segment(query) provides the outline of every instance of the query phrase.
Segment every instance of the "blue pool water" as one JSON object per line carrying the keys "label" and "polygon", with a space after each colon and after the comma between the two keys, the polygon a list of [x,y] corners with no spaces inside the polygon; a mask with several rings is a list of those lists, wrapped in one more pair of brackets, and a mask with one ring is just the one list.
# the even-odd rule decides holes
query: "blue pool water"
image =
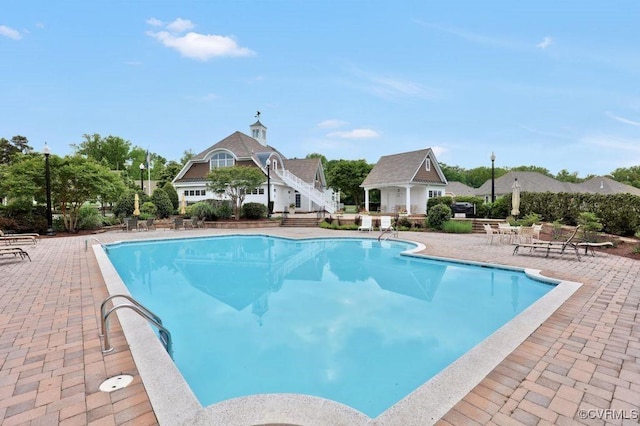
{"label": "blue pool water", "polygon": [[552,285],[529,279],[523,273],[405,256],[399,254],[416,246],[406,243],[356,239],[292,240],[262,236],[219,237],[126,243],[109,246],[108,255],[133,297],[160,316],[172,335],[174,361],[203,406],[233,398],[262,393],[298,393],[327,398],[350,406],[372,417],[377,416],[421,385],[552,289]]}

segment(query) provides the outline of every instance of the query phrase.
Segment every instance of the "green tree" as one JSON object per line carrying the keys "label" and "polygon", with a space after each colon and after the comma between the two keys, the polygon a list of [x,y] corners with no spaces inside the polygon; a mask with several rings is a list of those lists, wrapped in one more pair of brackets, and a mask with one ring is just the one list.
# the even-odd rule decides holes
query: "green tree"
{"label": "green tree", "polygon": [[98,162],[103,162],[113,170],[123,170],[125,166],[125,162],[129,158],[131,146],[130,142],[120,137],[110,135],[105,138],[96,133],[91,135],[87,134],[83,135],[84,141],[77,145],[73,145],[77,154],[83,155]]}
{"label": "green tree", "polygon": [[181,157],[180,162],[184,165],[195,156],[195,153],[191,150],[193,149],[188,149],[183,152],[183,156]]}
{"label": "green tree", "polygon": [[623,183],[639,188],[640,188],[640,166],[631,166],[633,167],[622,168],[618,168],[611,173],[612,178],[617,181]]}
{"label": "green tree", "polygon": [[0,138],[0,164],[10,164],[17,160],[17,156],[21,154],[27,154],[32,152],[32,147],[28,145],[28,139],[23,136],[17,135],[12,137],[11,141],[4,138]]}
{"label": "green tree", "polygon": [[321,161],[323,168],[325,171],[326,173],[328,162],[327,158],[323,155],[318,153],[310,153],[305,157],[306,159],[319,158]]}
{"label": "green tree", "polygon": [[158,186],[163,188],[166,183],[170,183],[178,174],[181,170],[183,166],[175,161],[168,161],[159,173],[158,178]]}
{"label": "green tree", "polygon": [[352,197],[355,204],[359,206],[365,191],[360,186],[373,167],[363,159],[359,160],[339,160],[330,166],[327,172],[327,185],[335,190],[339,190],[346,195]]}
{"label": "green tree", "polygon": [[208,183],[208,187],[221,197],[226,195],[231,201],[233,207],[236,220],[240,219],[241,208],[247,193],[252,191],[265,182],[266,178],[262,171],[254,167],[249,167],[238,166],[234,167],[215,168],[207,175]]}
{"label": "green tree", "polygon": [[156,188],[153,193],[151,198],[151,202],[157,207],[157,213],[156,213],[159,218],[166,218],[170,216],[173,212],[173,206],[169,197],[167,193],[161,188]]}
{"label": "green tree", "polygon": [[578,183],[582,181],[583,180],[578,177],[578,172],[569,173],[567,169],[561,169],[555,177],[556,180],[564,182]]}
{"label": "green tree", "polygon": [[523,166],[518,166],[510,169],[510,170],[515,171],[525,171],[536,172],[552,178],[555,177],[551,174],[549,170],[543,167],[531,165],[530,166],[526,166],[522,165]]}
{"label": "green tree", "polygon": [[173,185],[169,182],[168,182],[162,186],[162,189],[166,192],[170,199],[173,207],[174,209],[178,209],[179,205],[179,197]]}
{"label": "green tree", "polygon": [[[62,214],[65,229],[70,232],[77,232],[77,228],[80,209],[84,203],[96,200],[107,192],[114,193],[125,189],[119,177],[106,167],[101,165],[94,161],[76,155],[64,157],[51,166],[52,173],[51,182],[52,195]],[[106,191],[105,188],[112,188]]]}
{"label": "green tree", "polygon": [[446,179],[451,182],[453,181],[462,183],[467,184],[466,170],[458,166],[450,166],[444,163],[438,163]]}

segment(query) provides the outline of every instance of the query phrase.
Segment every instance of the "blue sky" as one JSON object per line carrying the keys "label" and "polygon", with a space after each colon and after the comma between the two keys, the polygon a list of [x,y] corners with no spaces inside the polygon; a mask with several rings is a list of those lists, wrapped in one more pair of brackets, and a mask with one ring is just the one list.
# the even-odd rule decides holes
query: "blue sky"
{"label": "blue sky", "polygon": [[81,142],[83,133],[119,136],[174,161],[187,149],[199,152],[237,130],[247,133],[258,109],[268,130],[268,142],[290,159],[318,151],[329,159],[364,159],[373,164],[380,156],[432,147],[441,162],[466,168],[491,165],[490,152],[496,152],[496,166],[539,165],[555,173],[562,169],[584,175],[608,173],[619,167],[640,166],[640,1],[628,1],[298,1],[290,0],[268,1],[41,1],[21,0],[0,4],[0,138],[23,134],[38,151],[47,141],[55,154],[72,153],[71,144]]}

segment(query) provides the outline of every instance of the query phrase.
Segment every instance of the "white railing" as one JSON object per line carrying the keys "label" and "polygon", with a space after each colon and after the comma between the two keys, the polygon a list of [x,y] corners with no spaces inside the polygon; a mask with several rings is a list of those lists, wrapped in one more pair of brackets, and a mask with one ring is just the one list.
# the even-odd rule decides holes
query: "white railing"
{"label": "white railing", "polygon": [[337,209],[336,206],[336,202],[330,195],[320,191],[312,184],[308,183],[286,170],[276,170],[276,174],[289,186],[293,188],[304,196],[323,209],[330,213],[335,213]]}

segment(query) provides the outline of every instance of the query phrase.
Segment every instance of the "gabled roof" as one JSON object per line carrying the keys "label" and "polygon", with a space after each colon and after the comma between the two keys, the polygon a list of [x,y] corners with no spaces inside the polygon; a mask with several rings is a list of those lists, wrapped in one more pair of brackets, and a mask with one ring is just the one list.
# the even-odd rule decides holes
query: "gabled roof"
{"label": "gabled roof", "polygon": [[[618,182],[610,178],[602,176],[597,176],[581,183],[562,182],[537,172],[523,171],[511,171],[495,179],[495,195],[504,195],[512,192],[512,185],[517,177],[521,188],[521,192],[547,192],[558,193],[562,192],[571,193],[590,193],[609,194],[628,193],[640,196],[640,189],[635,187]],[[489,179],[479,188],[474,190],[475,194],[479,196],[484,196],[491,193],[491,179]]]}
{"label": "gabled roof", "polygon": [[[446,185],[447,181],[443,174],[431,149],[428,148],[420,150],[385,156],[382,156],[360,186],[363,187],[375,187],[414,183],[428,183],[442,185]],[[432,168],[435,172],[426,177],[423,174],[419,179],[415,178],[427,157],[430,158]]]}
{"label": "gabled roof", "polygon": [[475,196],[475,188],[471,187],[460,182],[454,181],[449,181],[446,187],[445,195],[462,196]]}
{"label": "gabled roof", "polygon": [[255,153],[266,152],[278,152],[274,148],[260,144],[257,140],[241,132],[237,131],[193,157],[192,160],[196,161],[205,159],[208,153],[214,150],[221,149],[225,149],[231,152],[238,158],[244,158],[253,157]]}
{"label": "gabled roof", "polygon": [[608,177],[602,176],[596,176],[579,184],[578,185],[587,192],[602,194],[608,194],[629,193],[635,195],[640,196],[640,189],[614,180]]}
{"label": "gabled roof", "polygon": [[[511,193],[513,189],[512,186],[516,178],[517,178],[521,188],[521,192],[550,192],[554,193],[567,192],[577,192],[570,183],[557,181],[557,180],[537,172],[523,171],[511,171],[495,179],[495,195],[502,195]],[[479,195],[484,195],[491,194],[491,178],[474,191]]]}
{"label": "gabled roof", "polygon": [[285,168],[298,177],[304,181],[308,183],[313,183],[315,179],[318,169],[321,164],[321,160],[318,158],[310,158],[308,159],[289,159],[284,161]]}

